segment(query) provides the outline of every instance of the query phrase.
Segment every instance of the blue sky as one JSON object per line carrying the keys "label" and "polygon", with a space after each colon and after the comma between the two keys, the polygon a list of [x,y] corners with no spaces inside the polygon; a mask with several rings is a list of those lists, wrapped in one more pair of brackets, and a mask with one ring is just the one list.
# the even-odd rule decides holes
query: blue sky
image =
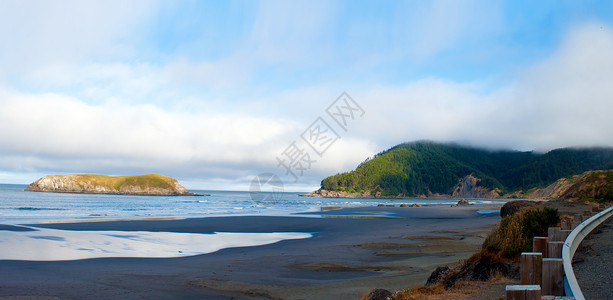
{"label": "blue sky", "polygon": [[[483,147],[546,151],[557,147],[603,145],[613,146],[613,131],[608,112],[613,111],[613,2],[605,1],[132,1],[0,1],[0,126],[0,182],[28,183],[45,174],[74,173],[136,174],[156,172],[176,177],[189,188],[246,190],[252,177],[263,172],[279,173],[289,190],[314,190],[323,177],[353,168],[365,158],[399,143],[421,139],[452,141]],[[344,90],[366,111],[363,117],[355,119],[334,145],[295,182],[277,164],[276,158],[309,127]]]}

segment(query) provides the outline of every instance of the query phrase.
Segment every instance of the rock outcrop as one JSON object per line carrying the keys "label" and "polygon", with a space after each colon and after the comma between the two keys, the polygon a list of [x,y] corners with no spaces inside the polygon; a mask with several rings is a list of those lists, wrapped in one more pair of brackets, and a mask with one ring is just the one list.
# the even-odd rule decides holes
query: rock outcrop
{"label": "rock outcrop", "polygon": [[188,191],[174,179],[163,175],[153,174],[134,176],[112,176],[83,174],[85,175],[49,175],[39,179],[28,186],[25,191],[71,193],[106,194],[145,195],[161,195],[168,196],[191,195],[196,195]]}
{"label": "rock outcrop", "polygon": [[454,204],[450,206],[452,207],[465,206],[468,206],[475,205],[471,203],[463,198],[461,199],[456,203],[458,204]]}
{"label": "rock outcrop", "polygon": [[457,185],[455,186],[451,195],[452,198],[496,198],[500,196],[500,190],[496,189],[493,190],[477,185],[482,180],[470,174],[460,179]]}

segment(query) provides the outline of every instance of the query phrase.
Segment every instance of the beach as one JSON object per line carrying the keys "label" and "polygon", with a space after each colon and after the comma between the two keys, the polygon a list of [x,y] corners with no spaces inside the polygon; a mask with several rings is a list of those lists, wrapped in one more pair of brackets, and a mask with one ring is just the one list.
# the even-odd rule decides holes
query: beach
{"label": "beach", "polygon": [[[483,206],[450,207],[446,204],[420,207],[355,207],[297,214],[290,216],[238,216],[161,220],[141,220],[32,224],[26,227],[34,230],[41,229],[65,230],[80,232],[104,231],[184,233],[307,233],[312,237],[289,239],[259,246],[226,248],[206,254],[168,258],[145,258],[131,257],[52,261],[1,260],[0,296],[45,296],[63,299],[106,299],[113,298],[132,299],[153,298],[157,299],[196,298],[225,299],[278,299],[356,299],[367,294],[373,288],[396,290],[424,284],[428,276],[437,266],[455,263],[477,251],[485,237],[500,218],[497,205]],[[0,228],[0,234],[25,230],[21,226],[5,225]]]}

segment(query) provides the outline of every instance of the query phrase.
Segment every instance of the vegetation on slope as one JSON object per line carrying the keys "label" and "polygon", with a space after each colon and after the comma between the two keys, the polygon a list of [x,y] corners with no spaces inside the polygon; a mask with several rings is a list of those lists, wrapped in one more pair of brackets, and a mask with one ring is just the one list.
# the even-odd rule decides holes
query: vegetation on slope
{"label": "vegetation on slope", "polygon": [[119,191],[123,185],[130,186],[135,186],[166,189],[174,189],[176,180],[169,177],[157,174],[153,174],[130,176],[113,176],[89,174],[83,174],[81,175],[73,175],[75,180],[92,184],[94,186],[102,186]]}
{"label": "vegetation on slope", "polygon": [[368,191],[386,196],[414,196],[436,194],[449,194],[459,179],[471,174],[480,179],[479,186],[491,189],[499,189],[504,192],[508,192],[546,186],[563,177],[594,169],[613,169],[613,148],[567,149],[558,149],[544,154],[516,151],[492,151],[450,144],[442,144],[424,141],[398,145],[376,155],[360,164],[354,171],[333,175],[322,180],[321,187],[326,190],[350,192],[361,192]]}
{"label": "vegetation on slope", "polygon": [[574,200],[603,203],[613,201],[613,170],[608,170],[604,171],[595,171],[584,174],[581,179],[570,187],[565,193],[560,196],[560,199]]}

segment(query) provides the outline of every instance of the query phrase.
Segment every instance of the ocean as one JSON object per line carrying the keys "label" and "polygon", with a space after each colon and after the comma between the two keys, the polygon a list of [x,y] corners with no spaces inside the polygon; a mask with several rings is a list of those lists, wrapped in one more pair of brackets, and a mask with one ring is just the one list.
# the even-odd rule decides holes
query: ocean
{"label": "ocean", "polygon": [[[355,199],[302,197],[297,193],[258,193],[227,191],[208,191],[192,190],[192,192],[211,196],[147,196],[80,194],[35,192],[25,191],[26,185],[14,185],[0,184],[0,226],[0,255],[0,259],[45,261],[52,260],[67,260],[108,257],[178,257],[204,254],[231,247],[244,247],[268,244],[289,239],[303,239],[313,237],[313,232],[230,232],[194,233],[153,231],[63,230],[40,227],[36,223],[71,221],[162,218],[200,218],[204,217],[257,215],[262,216],[290,216],[298,213],[320,211],[323,206],[375,206],[379,204],[398,205],[402,203],[419,203],[423,205],[448,205],[456,203],[458,199]],[[476,204],[485,204],[495,202],[495,200],[471,200]],[[368,211],[368,217],[378,214],[386,218],[385,212]],[[301,216],[317,218],[321,214],[302,214]]]}
{"label": "ocean", "polygon": [[[18,185],[0,184],[0,224],[17,224],[72,220],[134,218],[191,218],[221,216],[261,215],[272,216],[286,216],[302,212],[318,211],[325,206],[375,206],[379,204],[395,205],[417,203],[424,205],[456,204],[458,199],[355,199],[308,197],[302,197],[297,193],[276,193],[274,199],[248,192],[238,191],[221,191],[191,190],[191,192],[202,194],[210,194],[210,196],[144,196],[53,193],[23,191],[28,185]],[[469,201],[476,204],[494,203],[495,200],[478,199]]]}

